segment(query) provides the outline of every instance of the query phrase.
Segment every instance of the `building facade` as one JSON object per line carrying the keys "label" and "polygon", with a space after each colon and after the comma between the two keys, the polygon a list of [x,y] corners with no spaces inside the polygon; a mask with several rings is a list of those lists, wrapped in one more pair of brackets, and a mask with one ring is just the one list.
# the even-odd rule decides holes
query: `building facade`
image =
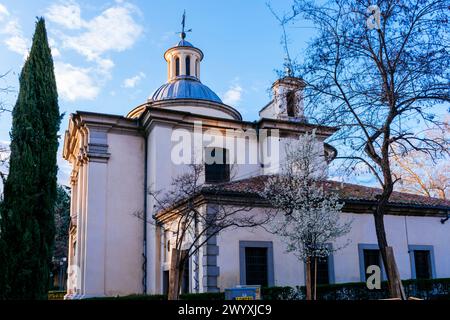
{"label": "building facade", "polygon": [[[276,81],[272,86],[273,98],[261,111],[258,121],[244,121],[240,113],[231,106],[224,104],[214,92],[200,81],[201,64],[203,52],[184,39],[184,33],[181,42],[164,52],[168,80],[145,103],[134,108],[125,116],[79,111],[71,115],[65,136],[63,156],[71,165],[71,217],[67,298],[80,298],[166,292],[171,251],[170,242],[174,235],[164,223],[155,223],[155,201],[147,190],[167,190],[172,180],[189,168],[184,159],[203,155],[206,148],[223,151],[229,157],[244,156],[244,160],[231,167],[221,166],[204,175],[205,185],[216,188],[230,204],[254,200],[254,212],[266,210],[263,203],[258,204],[258,193],[266,176],[275,173],[283,158],[283,144],[313,129],[326,163],[331,162],[338,152],[325,141],[338,129],[308,124],[303,112],[302,92],[304,84],[301,79],[287,76]],[[282,240],[262,228],[224,230],[199,249],[198,268],[194,269],[190,258],[183,286],[185,292],[212,292],[242,284],[259,284],[271,286],[303,285],[305,281],[304,265],[292,254],[287,254]],[[448,201],[394,192],[385,222],[388,241],[394,250],[402,279],[420,277],[437,278],[450,277],[450,222],[445,222],[450,206]],[[340,194],[345,204],[343,216],[353,218],[349,244],[320,263],[318,274],[320,283],[358,282],[365,279],[365,267],[369,264],[381,264],[371,212],[378,189],[328,181],[328,188]],[[213,204],[206,191],[198,195],[198,210],[209,210]],[[180,152],[178,148],[186,136],[192,137],[190,152]],[[245,143],[240,148],[229,149],[236,137]],[[338,241],[330,246],[340,246]]]}

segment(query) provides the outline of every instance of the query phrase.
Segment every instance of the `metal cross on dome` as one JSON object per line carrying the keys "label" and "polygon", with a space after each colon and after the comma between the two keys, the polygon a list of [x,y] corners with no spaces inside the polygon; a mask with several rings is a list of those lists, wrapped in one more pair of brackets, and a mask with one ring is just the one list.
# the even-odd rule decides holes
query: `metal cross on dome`
{"label": "metal cross on dome", "polygon": [[192,32],[192,29],[186,30],[185,29],[185,10],[184,10],[182,18],[182,22],[181,23],[182,27],[182,31],[180,32],[179,32],[181,39],[185,39],[187,31],[188,32]]}

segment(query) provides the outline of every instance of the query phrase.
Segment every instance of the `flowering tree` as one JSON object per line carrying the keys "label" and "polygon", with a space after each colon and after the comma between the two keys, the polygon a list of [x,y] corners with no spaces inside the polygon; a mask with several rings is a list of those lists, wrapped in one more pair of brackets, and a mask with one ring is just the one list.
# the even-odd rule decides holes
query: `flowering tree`
{"label": "flowering tree", "polygon": [[[316,296],[317,260],[328,256],[332,252],[343,247],[332,247],[328,244],[350,232],[351,221],[341,221],[341,211],[343,204],[334,193],[324,192],[323,183],[327,175],[327,165],[322,151],[314,133],[307,134],[287,144],[285,149],[286,153],[286,160],[280,167],[280,174],[269,177],[261,195],[270,202],[277,212],[275,217],[270,224],[271,231],[280,236],[286,244],[287,252],[293,252],[300,260],[305,262],[307,267],[306,277],[307,299],[312,299],[312,287],[314,287],[314,300]],[[312,261],[315,267],[314,280],[311,276]]]}

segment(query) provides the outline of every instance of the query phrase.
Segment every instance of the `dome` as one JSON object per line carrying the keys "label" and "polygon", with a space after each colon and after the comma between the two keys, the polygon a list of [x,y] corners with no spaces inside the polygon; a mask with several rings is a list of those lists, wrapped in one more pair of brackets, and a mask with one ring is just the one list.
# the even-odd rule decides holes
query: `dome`
{"label": "dome", "polygon": [[183,77],[185,78],[178,79],[172,82],[167,83],[163,85],[152,94],[151,100],[156,101],[175,99],[193,99],[213,101],[213,102],[222,103],[221,99],[208,87],[195,78]]}
{"label": "dome", "polygon": [[176,47],[194,47],[191,43],[183,39],[181,40],[177,43]]}

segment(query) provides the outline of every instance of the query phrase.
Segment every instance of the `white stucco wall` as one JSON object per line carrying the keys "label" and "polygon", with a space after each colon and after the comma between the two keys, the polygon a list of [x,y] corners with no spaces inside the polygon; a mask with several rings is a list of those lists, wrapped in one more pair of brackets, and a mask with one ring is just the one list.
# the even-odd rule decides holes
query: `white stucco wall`
{"label": "white stucco wall", "polygon": [[144,139],[140,136],[109,133],[108,138],[109,151],[111,156],[107,164],[107,217],[105,226],[106,232],[105,284],[105,294],[110,295],[121,295],[142,292],[142,265],[143,221],[134,214],[138,212],[142,212],[144,199]]}
{"label": "white stucco wall", "polygon": [[[436,272],[436,278],[450,277],[450,223],[441,224],[438,217],[386,216],[385,221],[388,243],[393,247],[396,260],[402,279],[411,279],[411,265],[408,250],[408,245],[426,245],[433,246],[434,252],[434,261]],[[285,253],[285,244],[277,237],[260,228],[250,230],[242,229],[225,230],[218,237],[219,252],[218,259],[218,266],[220,267],[219,286],[221,290],[240,284],[239,241],[273,241],[274,270],[274,285],[279,286],[305,285],[305,278],[303,262],[299,262],[292,253]],[[360,270],[358,244],[377,244],[372,214],[355,214],[343,213],[343,219],[353,219],[352,228],[350,233],[335,243],[334,247],[342,245],[348,238],[350,242],[345,248],[333,253],[335,282],[339,283],[350,282],[360,282]],[[406,235],[405,219],[408,230],[408,243]]]}

